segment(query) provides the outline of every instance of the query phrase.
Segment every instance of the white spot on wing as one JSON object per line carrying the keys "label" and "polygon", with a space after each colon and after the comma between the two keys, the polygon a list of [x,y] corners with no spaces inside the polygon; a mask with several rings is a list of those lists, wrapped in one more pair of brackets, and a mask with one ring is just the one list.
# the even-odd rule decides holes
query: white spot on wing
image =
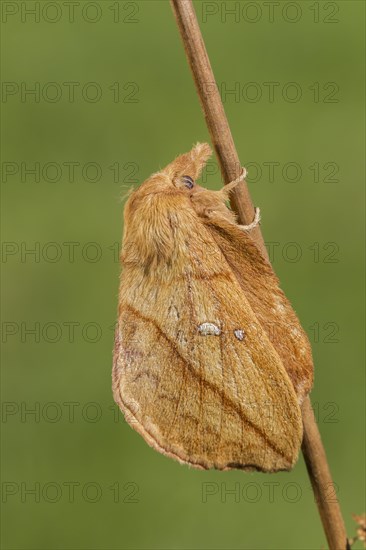
{"label": "white spot on wing", "polygon": [[205,336],[208,335],[216,335],[216,336],[221,334],[221,329],[216,325],[212,323],[206,322],[198,326],[198,329],[199,333]]}
{"label": "white spot on wing", "polygon": [[240,329],[236,329],[235,331],[234,329],[234,333],[237,339],[241,341],[244,339],[245,335],[245,334],[244,330]]}

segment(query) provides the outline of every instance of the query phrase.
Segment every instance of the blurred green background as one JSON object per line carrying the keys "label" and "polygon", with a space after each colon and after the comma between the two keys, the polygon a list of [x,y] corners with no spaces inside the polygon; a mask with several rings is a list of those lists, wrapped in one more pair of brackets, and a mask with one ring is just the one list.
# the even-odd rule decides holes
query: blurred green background
{"label": "blurred green background", "polygon": [[[106,2],[2,2],[2,267],[3,271],[2,320],[2,548],[7,549],[314,549],[327,547],[302,456],[293,472],[273,475],[192,471],[156,453],[126,424],[113,402],[110,378],[119,271],[117,256],[122,227],[123,195],[195,142],[210,140],[168,1]],[[355,532],[352,514],[364,510],[364,313],[363,172],[364,150],[363,119],[364,3],[358,1],[316,2],[201,2],[194,3],[242,163],[248,166],[250,187],[254,202],[261,207],[263,232],[271,253],[274,267],[312,342],[316,369],[312,399],[350,536]],[[202,180],[208,187],[219,188],[221,180],[214,159]]]}

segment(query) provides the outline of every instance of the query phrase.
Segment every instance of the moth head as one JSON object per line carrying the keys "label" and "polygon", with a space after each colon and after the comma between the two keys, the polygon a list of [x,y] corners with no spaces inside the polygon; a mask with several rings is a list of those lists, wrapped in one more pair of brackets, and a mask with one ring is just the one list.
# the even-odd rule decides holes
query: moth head
{"label": "moth head", "polygon": [[176,194],[177,190],[186,191],[190,191],[197,188],[195,181],[200,175],[208,159],[212,154],[211,147],[206,143],[197,143],[190,151],[177,157],[177,158],[160,171],[153,174],[146,180],[132,193],[130,202],[133,202],[135,206],[146,197],[162,193],[166,195]]}

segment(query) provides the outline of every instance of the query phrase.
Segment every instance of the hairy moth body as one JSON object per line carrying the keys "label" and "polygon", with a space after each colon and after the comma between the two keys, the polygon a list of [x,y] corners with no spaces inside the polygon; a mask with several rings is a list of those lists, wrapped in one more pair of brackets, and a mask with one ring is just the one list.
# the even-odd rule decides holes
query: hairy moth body
{"label": "hairy moth body", "polygon": [[207,144],[197,144],[189,153],[180,156],[163,170],[153,175],[131,194],[125,206],[122,257],[123,269],[120,282],[118,321],[115,339],[113,378],[113,396],[129,422],[152,447],[166,455],[197,468],[254,469],[267,472],[290,469],[296,461],[302,439],[301,402],[311,388],[313,368],[309,342],[291,306],[279,286],[277,278],[251,239],[238,225],[232,211],[225,206],[231,185],[215,193],[194,184],[212,151]]}

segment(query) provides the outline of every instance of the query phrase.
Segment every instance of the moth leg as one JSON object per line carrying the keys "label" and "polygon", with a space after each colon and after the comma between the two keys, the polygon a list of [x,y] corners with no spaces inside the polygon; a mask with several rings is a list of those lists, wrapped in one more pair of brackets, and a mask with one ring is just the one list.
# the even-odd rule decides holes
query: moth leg
{"label": "moth leg", "polygon": [[[191,199],[194,207],[198,215],[202,218],[207,218],[214,222],[215,220],[218,222],[225,220],[236,225],[237,225],[237,219],[235,213],[228,207],[226,203],[229,199],[230,193],[240,182],[244,180],[247,175],[247,171],[243,166],[241,175],[235,180],[225,185],[218,191],[212,191],[198,186],[191,195]],[[246,229],[251,229],[251,226],[242,226]]]}
{"label": "moth leg", "polygon": [[[260,214],[260,210],[257,206],[255,209],[255,214],[253,222],[247,225],[238,225],[239,229],[245,231],[249,231],[253,229],[259,225],[261,219]],[[247,177],[247,171],[245,167],[242,167],[242,173],[237,179],[230,183],[226,185],[222,191],[225,193],[228,193],[234,188],[242,181]]]}
{"label": "moth leg", "polygon": [[240,176],[235,180],[225,185],[224,186],[219,192],[220,192],[227,198],[229,197],[229,193],[242,181],[247,177],[247,169],[244,167],[242,167],[242,171]]}
{"label": "moth leg", "polygon": [[254,221],[247,225],[238,225],[238,228],[244,231],[249,231],[253,229],[259,225],[261,219],[260,212],[260,208],[256,206],[255,211]]}

